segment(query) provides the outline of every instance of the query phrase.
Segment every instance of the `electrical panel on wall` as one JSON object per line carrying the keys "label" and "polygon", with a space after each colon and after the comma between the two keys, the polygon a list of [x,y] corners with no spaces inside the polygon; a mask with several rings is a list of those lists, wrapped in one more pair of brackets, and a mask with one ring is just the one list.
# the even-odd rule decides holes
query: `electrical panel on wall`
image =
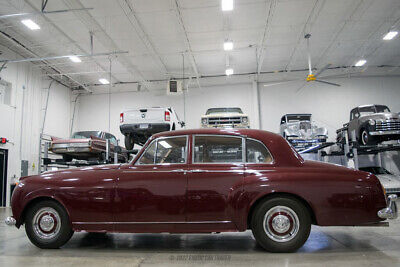
{"label": "electrical panel on wall", "polygon": [[178,80],[174,80],[172,79],[168,81],[167,89],[167,93],[168,95],[172,95],[181,94],[182,92],[182,81]]}

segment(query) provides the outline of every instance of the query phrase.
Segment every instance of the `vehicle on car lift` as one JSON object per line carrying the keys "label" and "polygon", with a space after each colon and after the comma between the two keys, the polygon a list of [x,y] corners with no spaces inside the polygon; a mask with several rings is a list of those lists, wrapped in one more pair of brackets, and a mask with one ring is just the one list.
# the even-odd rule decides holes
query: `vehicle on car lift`
{"label": "vehicle on car lift", "polygon": [[395,194],[400,197],[400,175],[396,175],[390,172],[384,168],[379,166],[371,166],[367,167],[361,167],[358,169],[367,172],[369,172],[377,176],[383,186],[388,194]]}
{"label": "vehicle on car lift", "polygon": [[365,105],[354,108],[350,112],[350,121],[343,125],[345,126],[337,131],[337,144],[345,144],[345,137],[346,131],[350,139],[353,131],[355,132],[356,141],[361,145],[375,145],[381,142],[391,140],[396,140],[400,139],[400,118],[399,114],[391,112],[389,108],[385,105],[376,105]]}
{"label": "vehicle on car lift", "polygon": [[[55,137],[53,137],[49,148],[53,153],[62,155],[64,161],[69,162],[74,159],[81,160],[90,160],[97,159],[101,161],[111,160],[112,156],[111,153],[118,152],[118,160],[122,162],[126,162],[127,158],[126,150],[119,146],[117,138],[113,135],[109,133],[101,131],[80,131],[72,134],[71,138],[64,139]],[[109,140],[110,145],[109,152],[110,152],[109,159],[106,158],[107,150],[107,140]]]}
{"label": "vehicle on car lift", "polygon": [[250,128],[250,124],[248,115],[244,114],[241,108],[235,107],[224,107],[220,108],[209,108],[206,112],[201,118],[201,127],[204,128]]}
{"label": "vehicle on car lift", "polygon": [[133,161],[128,163],[48,172],[38,175],[21,178],[12,196],[12,216],[6,218],[6,224],[19,227],[24,224],[27,235],[33,244],[41,248],[57,248],[65,244],[75,231],[98,232],[165,233],[201,233],[245,231],[251,229],[257,242],[268,251],[279,252],[291,252],[301,247],[308,238],[312,224],[323,226],[381,226],[384,220],[397,218],[397,195],[386,195],[380,181],[372,174],[336,165],[313,161],[305,161],[281,136],[266,131],[246,129],[194,129],[158,133],[150,138]]}
{"label": "vehicle on car lift", "polygon": [[185,127],[185,123],[180,120],[175,110],[171,107],[154,107],[150,108],[130,109],[120,113],[120,131],[125,137],[125,149],[132,150],[135,144],[143,145],[148,139],[152,135],[160,132],[177,130]]}
{"label": "vehicle on car lift", "polygon": [[323,127],[319,127],[316,123],[312,121],[312,114],[286,114],[281,118],[280,127],[280,134],[287,140],[297,149],[304,149],[316,145],[321,144],[326,142],[328,137],[328,132],[327,128]]}

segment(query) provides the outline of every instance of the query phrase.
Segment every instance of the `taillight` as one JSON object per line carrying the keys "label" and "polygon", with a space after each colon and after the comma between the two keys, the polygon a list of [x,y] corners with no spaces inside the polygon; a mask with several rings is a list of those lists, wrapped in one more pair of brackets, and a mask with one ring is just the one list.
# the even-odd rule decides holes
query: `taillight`
{"label": "taillight", "polygon": [[165,111],[165,121],[170,121],[170,112],[169,111]]}
{"label": "taillight", "polygon": [[124,113],[120,113],[120,123],[123,123],[124,121]]}

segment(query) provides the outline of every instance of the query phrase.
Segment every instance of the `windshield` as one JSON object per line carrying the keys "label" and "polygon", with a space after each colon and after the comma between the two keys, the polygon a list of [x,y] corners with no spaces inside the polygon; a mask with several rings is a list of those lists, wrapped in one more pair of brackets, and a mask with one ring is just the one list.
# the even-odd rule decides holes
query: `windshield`
{"label": "windshield", "polygon": [[206,115],[212,114],[215,113],[238,113],[243,114],[242,110],[239,108],[212,108],[207,110]]}
{"label": "windshield", "polygon": [[385,174],[392,174],[384,168],[382,167],[364,167],[359,169],[366,172],[369,172],[376,175]]}
{"label": "windshield", "polygon": [[390,112],[389,108],[387,106],[381,105],[371,105],[373,106],[359,107],[358,110],[361,116],[368,115],[376,113],[379,113]]}
{"label": "windshield", "polygon": [[83,131],[79,132],[75,132],[72,136],[72,139],[81,139],[90,138],[92,136],[96,137],[101,138],[101,131]]}
{"label": "windshield", "polygon": [[301,114],[297,115],[287,115],[287,122],[291,122],[306,121],[311,121],[311,115],[305,114]]}

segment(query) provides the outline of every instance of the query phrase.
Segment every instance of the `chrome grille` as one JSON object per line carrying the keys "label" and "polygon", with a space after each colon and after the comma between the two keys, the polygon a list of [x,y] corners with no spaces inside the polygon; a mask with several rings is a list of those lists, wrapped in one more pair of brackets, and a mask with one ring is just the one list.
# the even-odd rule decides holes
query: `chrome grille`
{"label": "chrome grille", "polygon": [[311,129],[311,123],[307,121],[301,121],[299,126],[300,130],[304,130],[306,131],[310,129]]}
{"label": "chrome grille", "polygon": [[210,118],[209,117],[208,122],[210,125],[223,124],[240,124],[241,122],[241,117],[228,117],[230,118],[222,117],[218,117],[214,118]]}
{"label": "chrome grille", "polygon": [[379,131],[385,131],[400,130],[400,121],[388,121],[384,122],[377,122],[376,125],[376,130]]}

